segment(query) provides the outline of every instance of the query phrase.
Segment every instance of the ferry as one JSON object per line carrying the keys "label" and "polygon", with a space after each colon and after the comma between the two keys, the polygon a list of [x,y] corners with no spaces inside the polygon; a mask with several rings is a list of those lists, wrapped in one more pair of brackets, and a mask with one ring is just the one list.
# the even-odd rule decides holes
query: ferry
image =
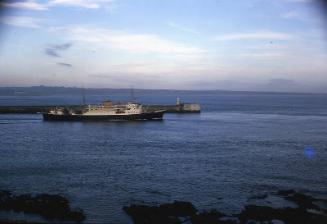
{"label": "ferry", "polygon": [[88,105],[83,107],[79,110],[75,109],[74,110],[67,107],[55,108],[43,114],[43,119],[46,121],[122,121],[126,120],[130,121],[137,120],[162,120],[165,110],[150,111],[145,108],[140,103],[131,102],[124,104],[119,103],[115,104],[111,101],[108,100],[99,105]]}

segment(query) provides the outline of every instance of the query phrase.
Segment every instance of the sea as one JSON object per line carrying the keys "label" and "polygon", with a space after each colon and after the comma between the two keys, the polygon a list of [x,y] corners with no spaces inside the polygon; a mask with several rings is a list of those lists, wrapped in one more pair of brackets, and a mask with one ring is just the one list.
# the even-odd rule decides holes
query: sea
{"label": "sea", "polygon": [[[40,114],[0,114],[0,189],[9,190],[15,194],[36,193],[60,194],[68,198],[72,207],[83,209],[87,217],[85,223],[132,223],[131,218],[122,211],[123,206],[134,204],[155,205],[179,200],[192,202],[199,210],[217,209],[230,214],[238,212],[248,203],[250,198],[256,195],[275,192],[281,189],[292,189],[320,197],[327,198],[327,94],[262,93],[256,92],[200,91],[139,91],[134,94],[138,102],[146,104],[175,104],[177,96],[184,102],[200,103],[202,110],[200,114],[165,114],[163,121],[113,122],[44,122]],[[64,94],[0,96],[0,106],[17,105],[31,105],[76,104],[81,103],[81,96]],[[116,101],[129,100],[131,96],[126,91],[109,96],[105,94],[90,94],[85,96],[87,103],[98,103],[109,98]],[[1,217],[9,214],[0,213]]]}

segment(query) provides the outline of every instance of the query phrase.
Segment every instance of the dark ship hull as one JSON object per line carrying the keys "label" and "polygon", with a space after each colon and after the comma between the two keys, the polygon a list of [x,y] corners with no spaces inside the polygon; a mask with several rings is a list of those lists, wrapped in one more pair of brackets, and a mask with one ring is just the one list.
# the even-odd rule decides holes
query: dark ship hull
{"label": "dark ship hull", "polygon": [[73,114],[75,115],[69,114],[59,114],[43,113],[43,119],[47,121],[131,121],[152,120],[162,120],[164,112],[165,111],[157,111],[155,112],[149,112],[137,114],[123,115],[91,115]]}

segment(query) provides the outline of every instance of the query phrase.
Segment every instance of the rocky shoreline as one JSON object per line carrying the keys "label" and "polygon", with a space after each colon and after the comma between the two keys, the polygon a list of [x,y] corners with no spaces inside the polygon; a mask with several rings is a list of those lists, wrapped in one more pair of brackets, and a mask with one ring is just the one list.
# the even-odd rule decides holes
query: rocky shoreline
{"label": "rocky shoreline", "polygon": [[[272,206],[252,204],[247,204],[240,213],[234,214],[225,214],[215,209],[208,211],[198,211],[191,202],[176,201],[155,206],[151,206],[143,204],[132,204],[128,206],[124,206],[123,209],[132,219],[134,224],[231,224],[247,224],[251,223],[270,224],[327,224],[327,199],[318,199],[306,194],[300,193],[293,190],[280,190],[272,195],[278,197],[294,204],[296,206],[277,208]],[[59,195],[39,194],[34,196],[29,194],[19,195],[14,195],[8,191],[0,191],[0,211],[8,211],[21,212],[31,214],[36,214],[49,221],[55,221],[66,222],[66,221],[79,223],[85,221],[86,216],[81,209],[72,210],[67,199]],[[18,223],[26,224],[38,222],[31,222],[23,220],[6,220],[0,218],[0,223],[9,223],[13,224]],[[271,196],[270,194],[261,195],[252,198],[259,200],[264,200]]]}
{"label": "rocky shoreline", "polygon": [[[73,210],[71,208],[68,201],[65,197],[58,195],[44,194],[30,195],[32,194],[15,195],[8,191],[0,191],[0,211],[5,211],[22,212],[28,214],[36,214],[47,220],[70,221],[78,222],[82,222],[86,217],[83,211],[79,209]],[[1,220],[0,218],[0,223],[8,222],[13,220]]]}
{"label": "rocky shoreline", "polygon": [[[270,224],[274,223],[297,224],[327,224],[327,200],[321,199],[317,199],[311,196],[299,193],[293,190],[280,190],[275,195],[295,204],[296,204],[296,208],[289,207],[279,208],[275,208],[268,206],[261,206],[253,204],[246,205],[240,213],[231,215],[225,214],[217,210],[205,211],[200,212],[189,202],[176,201],[172,203],[162,204],[158,206],[136,205],[131,205],[122,209],[132,217],[134,224],[180,224],[184,223],[193,224],[242,224],[251,223]],[[269,195],[260,196],[261,201],[262,200],[266,199]],[[319,206],[318,203],[323,204],[323,206]]]}

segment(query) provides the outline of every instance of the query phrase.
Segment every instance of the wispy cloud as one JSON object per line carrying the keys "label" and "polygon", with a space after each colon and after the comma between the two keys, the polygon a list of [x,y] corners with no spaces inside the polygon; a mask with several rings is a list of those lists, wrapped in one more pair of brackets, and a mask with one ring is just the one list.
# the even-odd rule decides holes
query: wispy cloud
{"label": "wispy cloud", "polygon": [[57,52],[57,51],[51,48],[46,48],[45,50],[45,54],[49,56],[56,57],[60,57],[60,56]]}
{"label": "wispy cloud", "polygon": [[61,28],[53,28],[49,31],[63,32],[70,36],[73,40],[86,42],[91,43],[98,44],[102,46],[120,50],[127,51],[133,53],[149,53],[172,54],[182,54],[187,55],[196,54],[200,54],[205,52],[204,50],[194,46],[190,46],[185,44],[169,40],[153,34],[132,34],[125,31],[107,29],[75,27],[71,28],[63,27]]}
{"label": "wispy cloud", "polygon": [[317,0],[282,0],[286,2],[301,3],[307,3],[314,2]]}
{"label": "wispy cloud", "polygon": [[290,18],[294,18],[299,16],[298,12],[293,10],[294,11],[289,11],[282,14],[281,17],[284,18],[289,19]]}
{"label": "wispy cloud", "polygon": [[45,49],[45,54],[49,56],[56,57],[60,57],[62,56],[58,53],[61,51],[63,51],[69,49],[72,45],[72,43],[63,43],[65,44],[51,45]]}
{"label": "wispy cloud", "polygon": [[16,8],[20,9],[37,10],[47,10],[48,8],[46,4],[42,4],[37,2],[33,0],[26,0],[28,1],[12,2],[5,2],[1,3],[2,8],[3,7]]}
{"label": "wispy cloud", "polygon": [[213,39],[217,41],[228,41],[247,40],[271,40],[269,41],[278,40],[290,40],[294,37],[291,34],[279,32],[269,31],[258,31],[260,32],[240,33],[236,33],[221,35],[215,36]]}
{"label": "wispy cloud", "polygon": [[50,0],[46,2],[41,3],[35,0],[27,0],[23,1],[13,2],[8,1],[1,4],[2,7],[16,8],[20,9],[35,10],[47,10],[51,7],[75,7],[91,9],[97,9],[101,7],[102,6],[107,5],[114,2],[116,0]]}
{"label": "wispy cloud", "polygon": [[53,1],[49,1],[49,6],[62,6],[79,7],[93,9],[94,9],[100,8],[101,5],[111,3],[115,1],[113,0],[51,0]]}
{"label": "wispy cloud", "polygon": [[5,16],[0,18],[0,22],[4,24],[13,26],[29,28],[39,28],[40,26],[40,20],[32,17],[13,16],[12,16]]}
{"label": "wispy cloud", "polygon": [[72,64],[68,63],[61,62],[57,62],[59,63],[55,63],[59,66],[70,68],[73,67]]}
{"label": "wispy cloud", "polygon": [[180,31],[185,32],[196,34],[199,34],[199,32],[191,28],[180,25],[174,22],[168,22],[167,25],[172,28]]}

